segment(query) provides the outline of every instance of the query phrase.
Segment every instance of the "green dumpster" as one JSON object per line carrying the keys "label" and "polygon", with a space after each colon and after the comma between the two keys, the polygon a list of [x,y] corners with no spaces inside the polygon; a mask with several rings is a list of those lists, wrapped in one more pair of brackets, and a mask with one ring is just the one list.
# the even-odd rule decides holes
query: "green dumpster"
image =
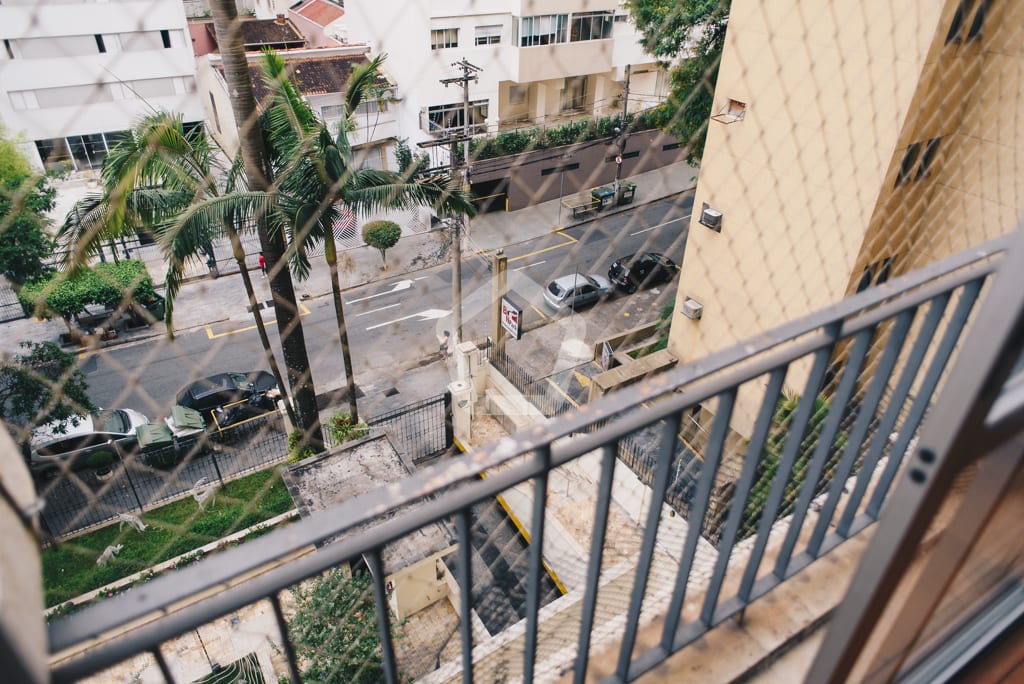
{"label": "green dumpster", "polygon": [[623,205],[632,203],[635,196],[636,184],[631,182],[626,182],[621,185],[621,195],[618,202],[618,205]]}
{"label": "green dumpster", "polygon": [[162,423],[147,423],[136,428],[136,435],[141,455],[141,461],[147,465],[158,467],[172,467],[178,460],[173,436],[168,426]]}
{"label": "green dumpster", "polygon": [[181,405],[174,405],[171,416],[176,428],[180,431],[191,430],[203,430],[205,427],[205,423],[200,413],[194,409],[189,408]]}
{"label": "green dumpster", "polygon": [[602,186],[592,189],[591,194],[592,199],[598,203],[596,207],[600,210],[612,205],[614,202],[614,196],[615,194],[613,188],[606,186]]}
{"label": "green dumpster", "polygon": [[160,321],[165,319],[165,298],[156,293],[153,300],[145,304],[145,308],[154,321]]}

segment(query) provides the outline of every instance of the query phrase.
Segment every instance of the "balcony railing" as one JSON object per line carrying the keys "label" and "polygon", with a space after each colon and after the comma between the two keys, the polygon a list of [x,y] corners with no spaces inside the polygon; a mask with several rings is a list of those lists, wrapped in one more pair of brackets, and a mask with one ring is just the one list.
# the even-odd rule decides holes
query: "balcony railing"
{"label": "balcony railing", "polygon": [[[459,656],[426,674],[426,681],[549,680],[571,670],[577,683],[585,679],[592,650],[618,648],[615,679],[629,682],[651,669],[876,521],[949,369],[983,290],[1004,257],[1008,237],[950,257],[706,358],[626,388],[466,454],[431,465],[392,485],[370,492],[147,584],[145,590],[116,597],[49,625],[51,654],[90,647],[52,668],[53,681],[72,681],[98,672],[136,654],[149,653],[171,682],[166,644],[180,634],[254,603],[269,601],[280,633],[274,637],[296,682],[306,663],[289,626],[283,595],[301,582],[340,565],[366,561],[375,605],[383,676],[392,683],[408,677],[396,645],[385,556],[396,545],[438,523],[452,534],[452,574],[459,589],[451,600],[458,617]],[[530,541],[525,560],[525,616],[497,635],[482,634],[473,616],[483,608],[473,551],[474,506],[497,498],[520,518]],[[553,537],[571,527],[555,512],[570,493],[588,508],[576,559]],[[661,612],[659,644],[636,654],[638,632]],[[556,573],[566,592],[542,606],[543,580]],[[683,438],[696,418],[705,421],[699,446]]]}

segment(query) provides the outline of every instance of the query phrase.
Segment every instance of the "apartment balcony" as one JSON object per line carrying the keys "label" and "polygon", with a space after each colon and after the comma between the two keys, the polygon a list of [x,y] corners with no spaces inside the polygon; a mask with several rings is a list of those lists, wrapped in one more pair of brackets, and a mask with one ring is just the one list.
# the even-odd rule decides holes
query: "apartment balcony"
{"label": "apartment balcony", "polygon": [[[986,649],[1021,620],[1019,515],[1024,399],[1018,374],[1024,319],[1024,237],[1023,233],[977,247],[886,283],[700,361],[651,377],[572,410],[545,418],[557,405],[543,399],[541,385],[518,372],[496,351],[461,351],[481,386],[454,385],[456,435],[484,443],[497,422],[530,426],[338,504],[310,505],[301,520],[50,624],[46,642],[25,637],[42,629],[37,610],[3,614],[6,671],[62,683],[100,674],[106,679],[153,666],[169,681],[180,681],[179,655],[217,637],[273,644],[274,673],[297,681],[312,660],[290,616],[294,587],[337,566],[364,566],[366,610],[373,608],[380,649],[360,657],[386,681],[643,681],[682,681],[682,673],[703,672],[707,681],[721,681],[771,667],[781,653],[802,642],[813,646],[794,670],[812,682],[926,680],[994,663]],[[477,555],[509,553],[476,535],[484,506],[498,498],[530,543],[511,563],[523,571],[518,583],[490,585]],[[5,478],[5,558],[30,558],[37,550],[27,530],[33,511],[8,508],[26,494]],[[523,611],[498,631],[487,624],[493,593],[516,598]],[[435,643],[436,656],[414,666],[406,658],[413,640]],[[424,607],[408,610],[411,587],[427,584],[439,589]],[[753,400],[758,409],[748,431],[734,409]],[[703,436],[696,437],[690,421],[701,415]],[[300,490],[304,465],[289,469]]]}

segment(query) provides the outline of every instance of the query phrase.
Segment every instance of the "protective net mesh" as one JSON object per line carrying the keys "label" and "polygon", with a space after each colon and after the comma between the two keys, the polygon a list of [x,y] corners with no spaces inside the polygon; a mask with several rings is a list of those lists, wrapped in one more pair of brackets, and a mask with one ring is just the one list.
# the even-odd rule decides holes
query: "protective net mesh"
{"label": "protective net mesh", "polygon": [[[503,3],[309,0],[303,3],[5,1],[0,9],[0,181],[0,315],[4,351],[0,403],[11,438],[5,459],[26,465],[42,506],[38,516],[45,606],[55,620],[227,552],[295,521],[587,403],[644,375],[615,367],[659,370],[692,362],[1015,230],[1023,207],[1022,5],[984,0],[935,0],[896,4],[784,1]],[[590,635],[593,649],[618,648],[636,590],[636,566],[652,519],[661,524],[636,612],[647,625],[680,584],[698,598],[720,567],[724,598],[746,586],[745,562],[768,547],[762,578],[794,519],[824,511],[847,531],[857,515],[875,514],[961,339],[947,328],[960,305],[967,319],[977,291],[956,289],[946,301],[919,308],[781,369],[687,406],[682,415],[626,431],[609,444],[617,472],[608,507],[600,509],[602,454],[594,451],[545,476],[544,568],[530,588],[533,479],[385,545],[192,630],[99,676],[139,681],[163,669],[180,681],[275,681],[297,673],[316,681],[380,681],[389,666],[378,620],[385,605],[399,679],[447,681],[461,677],[460,599],[468,591],[478,680],[521,677],[531,599],[540,609],[535,672],[546,681],[568,672],[576,653],[596,519],[608,516]],[[331,464],[363,461],[338,446],[383,435],[390,449],[358,473]],[[457,545],[465,521],[473,586],[461,588]],[[284,564],[322,551],[311,546],[271,559]],[[301,472],[342,472],[308,489]],[[699,619],[700,600],[677,606],[684,622]],[[659,480],[664,488],[663,515],[649,517]],[[374,557],[387,577],[372,582]]]}

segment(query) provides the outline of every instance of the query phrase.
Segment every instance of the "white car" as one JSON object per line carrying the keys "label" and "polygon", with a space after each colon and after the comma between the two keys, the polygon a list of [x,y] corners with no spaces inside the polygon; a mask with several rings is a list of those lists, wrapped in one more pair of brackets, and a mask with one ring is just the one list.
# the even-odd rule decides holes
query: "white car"
{"label": "white car", "polygon": [[62,429],[60,420],[48,423],[34,430],[30,442],[29,467],[34,476],[45,478],[54,476],[65,469],[97,468],[107,466],[122,453],[134,450],[137,444],[136,428],[149,422],[145,415],[130,409],[98,409],[92,413],[73,417],[64,423]]}
{"label": "white car", "polygon": [[605,277],[595,274],[576,273],[560,277],[548,283],[544,289],[544,298],[547,305],[557,311],[562,311],[567,309],[576,310],[596,302],[611,289],[611,284]]}

